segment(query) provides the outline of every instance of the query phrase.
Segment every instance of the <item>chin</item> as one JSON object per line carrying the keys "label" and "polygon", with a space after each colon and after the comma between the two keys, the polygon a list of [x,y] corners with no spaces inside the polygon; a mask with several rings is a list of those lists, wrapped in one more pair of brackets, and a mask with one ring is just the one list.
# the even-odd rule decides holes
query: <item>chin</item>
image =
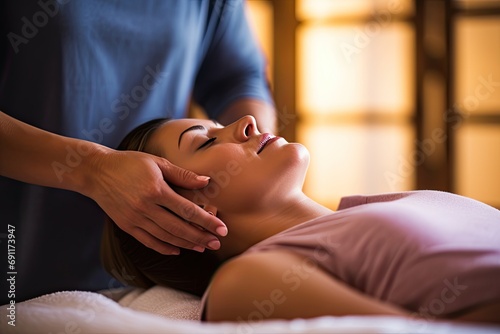
{"label": "chin", "polygon": [[302,166],[305,170],[308,167],[310,159],[310,155],[308,149],[303,145],[299,143],[289,143],[283,148],[291,151],[290,153],[289,160],[291,164],[296,164]]}
{"label": "chin", "polygon": [[308,169],[310,158],[309,150],[303,145],[299,143],[289,143],[282,147],[282,150],[280,156],[277,169],[279,173],[272,176],[272,180],[275,182],[283,181],[284,183],[289,185],[293,188],[298,186],[302,187]]}
{"label": "chin", "polygon": [[[233,211],[241,212],[249,209],[248,203],[253,203],[252,210],[260,206],[266,206],[270,203],[274,203],[277,197],[294,192],[298,189],[302,189],[310,158],[309,152],[303,144],[293,143],[287,143],[267,157],[266,161],[263,168],[257,172],[253,167],[245,168],[241,175],[238,176],[238,181],[229,188],[223,188],[223,199],[220,203],[231,203],[229,211]],[[241,189],[246,189],[243,193]]]}

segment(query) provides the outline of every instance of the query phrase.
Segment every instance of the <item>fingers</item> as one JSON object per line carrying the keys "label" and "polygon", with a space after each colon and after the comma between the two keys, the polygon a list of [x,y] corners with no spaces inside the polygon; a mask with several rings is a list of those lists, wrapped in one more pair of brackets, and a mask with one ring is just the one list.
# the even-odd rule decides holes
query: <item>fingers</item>
{"label": "fingers", "polygon": [[210,179],[208,176],[200,176],[193,172],[171,164],[168,160],[157,158],[158,159],[157,163],[162,172],[164,177],[166,181],[186,189],[199,189],[207,186]]}
{"label": "fingers", "polygon": [[180,254],[180,249],[159,239],[155,237],[151,234],[144,230],[140,228],[135,228],[133,232],[130,232],[130,234],[145,246],[165,255],[176,255]]}
{"label": "fingers", "polygon": [[[214,216],[207,213],[197,205],[176,193],[169,187],[165,185],[164,190],[164,194],[159,200],[158,204],[167,208],[185,220],[203,228],[212,233],[218,235],[223,236],[227,235],[227,229],[224,223]],[[198,189],[207,186],[209,182],[209,177],[205,176],[199,176],[195,173],[172,164],[167,160],[159,158],[159,166],[162,171],[164,178],[169,182],[187,189]]]}
{"label": "fingers", "polygon": [[190,249],[199,252],[204,252],[206,248],[216,250],[220,248],[220,241],[214,235],[196,227],[163,209],[158,206],[158,211],[161,211],[161,216],[164,220],[166,214],[168,221],[168,230],[164,229],[149,217],[142,216],[132,217],[127,221],[120,224],[120,228],[131,235],[144,245],[160,253],[167,255],[177,255],[181,252],[179,248]]}
{"label": "fingers", "polygon": [[[197,227],[179,217],[177,217],[166,210],[158,206],[155,210],[151,210],[148,214],[149,222],[140,225],[141,228],[160,241],[165,242],[177,247],[195,250],[201,252],[206,248],[213,250],[216,250],[220,248],[220,242],[215,235]],[[159,222],[167,220],[167,224],[164,226]]]}
{"label": "fingers", "polygon": [[211,215],[194,203],[187,199],[179,195],[167,186],[165,187],[165,195],[161,197],[162,202],[159,204],[167,208],[186,221],[196,225],[215,235],[226,236],[228,232],[226,226],[220,219],[213,215]]}

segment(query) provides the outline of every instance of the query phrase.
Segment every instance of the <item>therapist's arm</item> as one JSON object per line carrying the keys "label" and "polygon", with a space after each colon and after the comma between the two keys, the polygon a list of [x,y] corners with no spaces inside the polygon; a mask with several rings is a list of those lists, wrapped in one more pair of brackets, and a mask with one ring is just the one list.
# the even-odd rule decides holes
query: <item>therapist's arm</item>
{"label": "therapist's arm", "polygon": [[[224,235],[227,231],[224,224],[217,218],[207,213],[196,205],[175,193],[167,184],[165,180],[181,187],[193,189],[202,188],[208,184],[208,179],[173,165],[164,159],[141,152],[117,151],[92,142],[57,135],[29,125],[0,112],[0,175],[28,183],[78,192],[95,200],[117,225],[147,246],[163,254],[175,254],[179,252],[179,247],[200,250],[207,247],[212,249],[218,248],[218,241],[215,235]],[[195,227],[185,223],[186,220],[203,227],[211,233],[204,232]],[[210,241],[215,241],[211,247],[207,246]],[[175,215],[164,209],[169,208]]]}
{"label": "therapist's arm", "polygon": [[227,125],[247,115],[251,115],[255,117],[260,132],[276,133],[277,125],[277,119],[266,71],[267,62],[257,40],[251,30],[245,14],[245,6],[243,1],[220,2],[219,13],[220,17],[211,41],[197,75],[193,91],[193,98],[208,114],[210,118],[215,118],[222,124]]}
{"label": "therapist's arm", "polygon": [[259,131],[262,133],[271,133],[276,134],[277,128],[277,118],[274,106],[264,101],[250,98],[243,98],[233,103],[219,116],[218,121],[222,124],[229,124],[246,115],[251,115],[256,119]]}

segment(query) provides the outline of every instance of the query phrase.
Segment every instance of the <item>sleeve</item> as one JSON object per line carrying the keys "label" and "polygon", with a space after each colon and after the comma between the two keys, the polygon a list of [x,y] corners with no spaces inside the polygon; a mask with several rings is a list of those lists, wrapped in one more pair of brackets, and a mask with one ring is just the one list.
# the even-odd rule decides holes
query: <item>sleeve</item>
{"label": "sleeve", "polygon": [[217,0],[214,4],[210,21],[216,20],[215,28],[212,39],[197,75],[193,92],[193,97],[206,111],[211,118],[215,118],[219,115],[233,102],[239,99],[250,97],[268,102],[272,105],[273,101],[271,96],[269,84],[266,77],[265,70],[266,62],[262,51],[250,30],[245,14],[243,0]]}

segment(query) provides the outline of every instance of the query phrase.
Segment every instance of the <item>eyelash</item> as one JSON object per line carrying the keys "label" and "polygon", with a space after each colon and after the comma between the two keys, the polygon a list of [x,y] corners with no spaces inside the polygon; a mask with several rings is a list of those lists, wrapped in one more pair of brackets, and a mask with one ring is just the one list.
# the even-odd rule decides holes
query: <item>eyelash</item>
{"label": "eyelash", "polygon": [[212,144],[217,138],[218,137],[214,137],[212,138],[211,138],[201,145],[198,149],[198,150],[208,146]]}

